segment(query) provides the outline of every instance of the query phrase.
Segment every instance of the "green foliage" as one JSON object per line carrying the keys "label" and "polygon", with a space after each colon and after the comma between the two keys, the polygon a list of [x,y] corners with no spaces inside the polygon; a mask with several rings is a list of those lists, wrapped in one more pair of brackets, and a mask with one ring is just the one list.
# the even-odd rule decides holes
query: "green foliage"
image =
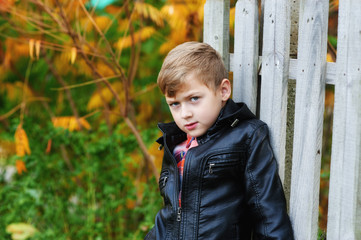
{"label": "green foliage", "polygon": [[337,37],[329,35],[328,38],[328,40],[334,49],[337,49]]}
{"label": "green foliage", "polygon": [[[0,178],[0,239],[10,239],[10,235],[5,232],[6,226],[12,223],[21,222],[29,223],[40,231],[31,239],[143,239],[146,233],[153,224],[156,212],[161,206],[161,200],[155,178],[148,179],[148,183],[141,194],[142,198],[138,200],[139,190],[144,183],[136,184],[136,173],[130,171],[129,166],[134,164],[137,169],[138,167],[128,155],[138,147],[135,138],[119,134],[119,129],[109,136],[106,127],[100,127],[98,132],[70,132],[66,130],[53,128],[50,124],[44,127],[32,122],[27,122],[24,127],[32,126],[28,132],[29,140],[31,142],[32,154],[24,159],[28,171],[21,175],[15,174],[10,182],[5,181],[3,172]],[[155,139],[156,129],[146,131],[147,139]],[[51,152],[46,155],[45,150],[49,139],[52,139],[52,145]],[[7,164],[13,164],[14,159],[7,159]],[[68,157],[64,157],[63,148]]]}

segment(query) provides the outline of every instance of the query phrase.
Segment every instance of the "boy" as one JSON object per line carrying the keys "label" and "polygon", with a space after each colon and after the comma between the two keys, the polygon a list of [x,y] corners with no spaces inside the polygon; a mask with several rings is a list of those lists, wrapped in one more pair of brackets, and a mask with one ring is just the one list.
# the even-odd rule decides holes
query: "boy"
{"label": "boy", "polygon": [[286,211],[286,204],[282,187],[277,171],[277,166],[269,142],[267,125],[254,117],[244,103],[236,104],[230,99],[231,87],[228,75],[220,56],[212,47],[204,43],[188,42],[175,47],[165,59],[158,77],[158,84],[168,103],[174,122],[158,125],[164,136],[157,140],[164,148],[164,155],[159,183],[160,191],[164,201],[164,206],[157,214],[154,227],[144,239],[208,239],[228,240],[233,239],[250,239],[253,233],[253,239],[293,239],[292,227]]}

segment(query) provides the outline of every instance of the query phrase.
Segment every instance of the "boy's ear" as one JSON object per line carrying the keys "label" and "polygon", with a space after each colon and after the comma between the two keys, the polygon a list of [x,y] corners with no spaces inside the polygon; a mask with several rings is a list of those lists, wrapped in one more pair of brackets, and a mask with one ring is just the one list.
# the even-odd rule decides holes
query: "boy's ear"
{"label": "boy's ear", "polygon": [[229,80],[227,79],[223,79],[221,83],[220,88],[222,99],[222,101],[226,101],[230,98],[231,94],[231,84]]}

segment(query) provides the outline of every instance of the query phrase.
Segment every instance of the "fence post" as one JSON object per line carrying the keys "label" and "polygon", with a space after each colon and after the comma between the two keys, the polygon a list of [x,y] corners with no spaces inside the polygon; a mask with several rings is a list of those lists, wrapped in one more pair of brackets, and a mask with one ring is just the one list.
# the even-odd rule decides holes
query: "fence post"
{"label": "fence post", "polygon": [[203,41],[209,44],[221,54],[222,58],[227,69],[229,70],[229,20],[230,4],[230,0],[207,0],[204,6],[204,24]]}
{"label": "fence post", "polygon": [[288,0],[266,0],[264,4],[263,48],[262,57],[262,71],[261,94],[260,119],[264,121],[268,124],[270,131],[270,137],[271,143],[275,156],[278,161],[280,178],[284,183],[285,175],[285,153],[287,102],[287,85],[289,69],[290,29],[290,5]]}
{"label": "fence post", "polygon": [[317,224],[318,216],[319,194],[320,169],[321,159],[321,143],[322,139],[325,83],[327,43],[328,13],[329,0],[300,0],[299,38],[298,53],[298,64],[296,86],[295,121],[291,187],[290,206],[290,214],[296,239],[305,240],[312,240],[317,238],[317,234],[318,228]]}
{"label": "fence post", "polygon": [[253,113],[256,113],[257,106],[257,102],[258,60],[259,52],[258,45],[259,41],[258,22],[258,0],[238,0],[236,4],[235,17],[234,51],[233,60],[233,99],[237,102],[245,102]]}
{"label": "fence post", "polygon": [[332,240],[344,239],[357,240],[361,240],[361,109],[360,105],[361,101],[361,4],[359,0],[347,0],[339,2],[338,43],[337,66],[338,78],[335,85],[335,98],[333,127],[331,168],[327,235],[327,239]]}

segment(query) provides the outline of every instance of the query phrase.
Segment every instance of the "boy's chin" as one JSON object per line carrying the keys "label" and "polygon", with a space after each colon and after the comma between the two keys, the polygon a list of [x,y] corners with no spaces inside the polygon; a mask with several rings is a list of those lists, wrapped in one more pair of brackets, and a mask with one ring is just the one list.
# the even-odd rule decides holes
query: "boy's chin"
{"label": "boy's chin", "polygon": [[196,138],[201,136],[205,134],[205,132],[201,131],[183,131],[188,135],[186,136],[194,137]]}

